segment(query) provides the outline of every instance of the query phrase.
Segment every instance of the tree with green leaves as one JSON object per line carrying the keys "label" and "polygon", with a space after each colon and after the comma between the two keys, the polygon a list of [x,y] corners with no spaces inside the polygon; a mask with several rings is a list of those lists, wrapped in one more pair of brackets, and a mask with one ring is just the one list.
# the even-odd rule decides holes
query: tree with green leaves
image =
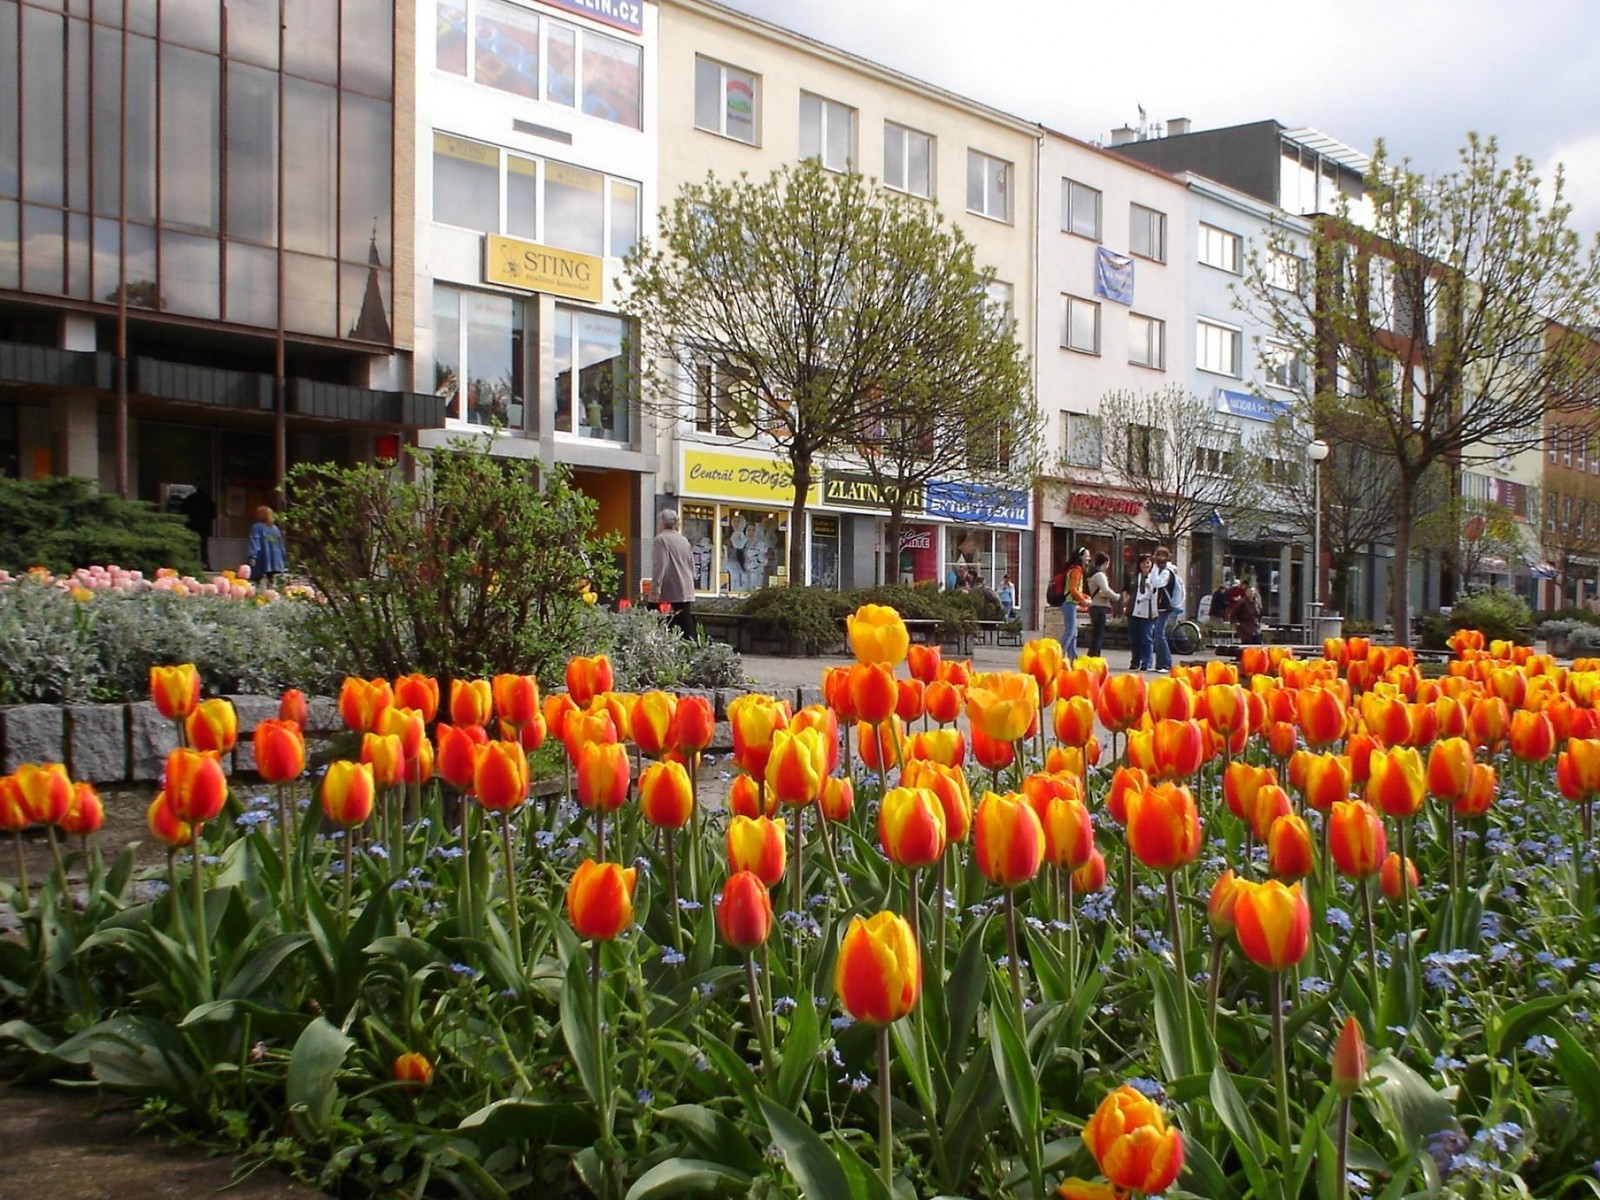
{"label": "tree with green leaves", "polygon": [[295,564],[320,593],[319,630],[332,664],[346,673],[390,676],[417,671],[446,678],[476,678],[504,672],[558,677],[568,656],[579,649],[586,596],[613,586],[612,545],[593,533],[596,503],[571,484],[565,468],[494,456],[487,437],[454,440],[445,448],[411,450],[413,472],[382,464],[303,464],[291,470],[285,527],[294,535]]}
{"label": "tree with green leaves", "polygon": [[[1238,426],[1226,420],[1211,403],[1176,383],[1154,391],[1117,390],[1102,397],[1100,408],[1101,460],[1110,479],[1140,499],[1157,539],[1172,546],[1195,532],[1204,532],[1219,521],[1233,526],[1258,514],[1265,496],[1263,459]],[[1128,530],[1147,531],[1136,516],[1111,514],[1108,519],[1122,522]]]}
{"label": "tree with green leaves", "polygon": [[[791,530],[803,530],[807,495],[825,461],[858,462],[880,482],[895,539],[907,497],[933,478],[971,478],[1018,488],[1032,485],[1030,457],[1039,426],[1024,358],[1008,322],[994,320],[985,294],[994,274],[976,265],[972,244],[931,205],[882,191],[860,174],[829,172],[812,160],[777,170],[765,181],[708,179],[685,187],[662,216],[658,243],[640,246],[628,257],[625,311],[640,324],[647,397],[670,420],[693,407],[720,433],[771,447],[792,474]],[[794,535],[789,541],[789,579],[806,579],[805,539]]]}
{"label": "tree with green leaves", "polygon": [[1455,471],[1531,447],[1544,440],[1546,414],[1590,405],[1584,381],[1592,372],[1590,330],[1600,315],[1600,239],[1586,248],[1568,224],[1571,210],[1559,169],[1548,192],[1525,157],[1502,163],[1496,141],[1469,135],[1456,170],[1431,179],[1390,158],[1381,142],[1372,160],[1364,197],[1317,221],[1302,268],[1287,277],[1282,264],[1300,257],[1300,246],[1287,229],[1273,231],[1248,265],[1241,305],[1260,315],[1271,330],[1269,353],[1310,367],[1302,371],[1304,419],[1317,427],[1337,418],[1341,436],[1393,465],[1395,492],[1393,625],[1403,645],[1409,640],[1412,530],[1426,473],[1443,463]]}

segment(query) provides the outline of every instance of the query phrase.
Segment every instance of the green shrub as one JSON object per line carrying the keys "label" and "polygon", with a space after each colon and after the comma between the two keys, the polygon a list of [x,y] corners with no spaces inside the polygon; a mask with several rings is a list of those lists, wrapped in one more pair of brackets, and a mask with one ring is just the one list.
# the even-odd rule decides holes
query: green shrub
{"label": "green shrub", "polygon": [[1435,614],[1424,618],[1422,624],[1422,643],[1425,648],[1442,649],[1447,646],[1450,633],[1457,629],[1467,628],[1480,631],[1489,639],[1527,643],[1530,639],[1526,629],[1533,616],[1525,601],[1515,593],[1501,589],[1489,589],[1460,599],[1448,614]]}
{"label": "green shrub", "polygon": [[683,688],[706,689],[741,686],[746,680],[738,652],[724,643],[687,639],[659,613],[639,606],[621,614],[593,608],[584,626],[582,638],[590,653],[606,652],[612,658],[616,689],[623,692]]}
{"label": "green shrub", "polygon": [[81,601],[58,587],[24,578],[0,588],[0,703],[54,703],[117,702],[147,697],[149,666],[193,661],[208,694],[237,693],[274,694],[289,686],[330,694],[338,682],[315,648],[309,627],[316,607],[308,602],[281,600],[265,604],[210,596],[181,596],[166,592],[95,591]]}
{"label": "green shrub", "polygon": [[981,592],[944,591],[929,585],[894,584],[855,590],[841,594],[849,612],[863,604],[879,604],[895,608],[904,619],[934,619],[942,622],[946,632],[970,631],[978,620],[999,620],[1003,611],[997,602]]}
{"label": "green shrub", "polygon": [[1542,629],[1543,624],[1556,621],[1573,622],[1594,626],[1600,626],[1600,613],[1577,606],[1569,605],[1554,610],[1544,611],[1537,614],[1535,619],[1539,622]]}
{"label": "green shrub", "polygon": [[772,636],[811,653],[819,653],[841,645],[844,638],[842,618],[854,608],[842,594],[814,587],[774,586],[756,591],[738,603],[734,611],[762,620],[768,627]]}
{"label": "green shrub", "polygon": [[495,457],[486,438],[453,441],[448,448],[414,451],[414,473],[375,466],[301,465],[291,475],[287,526],[296,536],[294,558],[326,601],[317,610],[317,634],[329,665],[350,674],[394,676],[414,669],[443,679],[483,677],[506,671],[556,678],[570,655],[584,647],[581,632],[587,607],[580,598],[586,584],[603,593],[611,589],[614,574],[609,539],[593,535],[596,503],[573,486],[565,467],[541,468],[537,479],[523,460]]}
{"label": "green shrub", "polygon": [[160,512],[150,504],[96,491],[87,479],[57,477],[23,481],[0,477],[0,569],[17,572],[44,565],[59,575],[90,565],[115,565],[152,574],[160,567],[172,567],[183,573],[201,572],[197,539],[180,516]]}

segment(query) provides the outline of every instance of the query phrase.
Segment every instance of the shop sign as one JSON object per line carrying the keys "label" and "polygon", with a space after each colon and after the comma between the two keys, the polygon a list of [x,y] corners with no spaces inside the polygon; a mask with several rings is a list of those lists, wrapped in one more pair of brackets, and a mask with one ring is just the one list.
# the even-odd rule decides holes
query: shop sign
{"label": "shop sign", "polygon": [[1067,505],[1067,512],[1098,516],[1116,515],[1132,517],[1138,516],[1144,505],[1137,499],[1077,491],[1073,493]]}
{"label": "shop sign", "polygon": [[486,234],[484,244],[483,279],[487,282],[533,292],[547,293],[596,302],[602,300],[603,264],[599,257],[562,250],[499,235]]}
{"label": "shop sign", "polygon": [[994,527],[1029,529],[1032,525],[1031,500],[1027,491],[982,484],[934,480],[927,487],[927,510],[930,515],[966,523]]}
{"label": "shop sign", "polygon": [[1286,402],[1270,399],[1253,394],[1217,388],[1218,410],[1239,417],[1256,421],[1271,422],[1290,413],[1290,408]]}
{"label": "shop sign", "polygon": [[[823,498],[825,503],[842,507],[888,511],[898,490],[898,485],[891,482],[881,485],[869,475],[851,471],[828,470],[825,475]],[[905,489],[902,510],[910,512],[922,512],[924,505],[923,490],[919,485]]]}
{"label": "shop sign", "polygon": [[[786,508],[792,505],[794,498],[793,474],[789,466],[774,459],[764,459],[725,452],[685,448],[682,457],[681,488],[683,495],[755,502]],[[820,503],[820,488],[814,482],[806,495],[807,504]]]}
{"label": "shop sign", "polygon": [[542,0],[547,6],[571,12],[637,35],[643,35],[644,0]]}
{"label": "shop sign", "polygon": [[905,551],[927,551],[933,549],[933,530],[929,527],[909,527],[902,530],[900,541],[900,550]]}

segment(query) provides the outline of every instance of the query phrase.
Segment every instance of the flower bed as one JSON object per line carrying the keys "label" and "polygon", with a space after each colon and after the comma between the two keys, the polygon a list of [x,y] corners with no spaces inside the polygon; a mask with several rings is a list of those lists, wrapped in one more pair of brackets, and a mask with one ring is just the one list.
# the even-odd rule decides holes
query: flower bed
{"label": "flower bed", "polygon": [[[867,607],[850,621],[856,665],[826,672],[826,704],[799,709],[758,694],[733,703],[728,812],[698,804],[691,768],[711,737],[712,711],[702,698],[619,694],[604,656],[573,658],[562,691],[542,696],[532,679],[346,681],[338,706],[362,750],[308,781],[296,696],[254,734],[266,790],[231,792],[214,759],[237,735],[236,715],[182,669],[153,677],[153,700],[184,732],[149,824],[170,851],[155,899],[134,900],[130,867],[61,845],[94,825],[94,798],[58,768],[27,766],[0,783],[0,830],[40,823],[61,852],[57,870],[3,894],[21,916],[21,938],[0,944],[0,1043],[29,1055],[34,1075],[94,1080],[144,1097],[150,1113],[351,1194],[813,1197],[1178,1195],[1224,1197],[1591,1194],[1600,1135],[1592,801],[1600,789],[1600,661],[1563,668],[1525,649],[1457,633],[1447,676],[1424,680],[1407,651],[1343,639],[1309,662],[1270,648],[1151,681],[1062,657],[1048,638],[1023,647],[1018,671],[981,675],[909,641],[894,611]],[[562,780],[553,800],[528,799],[540,777]]]}

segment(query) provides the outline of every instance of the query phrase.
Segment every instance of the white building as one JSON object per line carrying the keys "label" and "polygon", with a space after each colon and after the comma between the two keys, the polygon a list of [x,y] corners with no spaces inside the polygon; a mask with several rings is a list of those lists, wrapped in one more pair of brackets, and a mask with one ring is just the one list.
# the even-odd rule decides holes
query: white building
{"label": "white building", "polygon": [[643,555],[654,518],[645,505],[657,468],[653,428],[632,397],[635,386],[627,324],[616,312],[622,258],[652,227],[657,206],[656,67],[657,5],[634,0],[418,0],[415,128],[417,389],[446,399],[446,427],[424,437],[430,445],[499,423],[498,453],[572,466],[575,484],[598,502],[597,528],[614,534],[625,595],[650,568]]}

